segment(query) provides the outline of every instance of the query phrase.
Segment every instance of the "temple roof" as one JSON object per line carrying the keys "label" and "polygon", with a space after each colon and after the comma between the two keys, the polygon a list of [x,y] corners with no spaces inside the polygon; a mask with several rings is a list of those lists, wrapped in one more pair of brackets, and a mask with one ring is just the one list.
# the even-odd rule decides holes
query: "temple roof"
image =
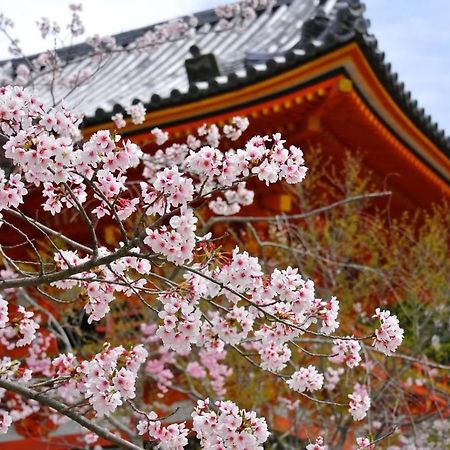
{"label": "temple roof", "polygon": [[[115,53],[103,61],[101,70],[83,85],[67,95],[71,89],[63,84],[56,84],[54,93],[56,100],[64,96],[68,104],[84,112],[86,124],[91,125],[108,121],[113,112],[120,112],[132,102],[143,101],[148,111],[189,102],[246,86],[301,65],[351,42],[356,42],[380,81],[398,105],[409,118],[441,151],[450,156],[450,141],[405,89],[377,46],[377,40],[368,31],[369,23],[363,15],[364,5],[358,0],[277,0],[271,10],[259,9],[255,19],[243,29],[231,27],[227,30],[213,9],[195,14],[197,22],[193,36],[163,43],[151,51]],[[187,59],[191,58],[190,49],[195,44],[202,54],[214,54],[221,73],[208,80],[189,83],[185,65]],[[59,50],[60,57],[74,60],[63,69],[62,78],[86,69],[91,62],[87,60],[80,62],[79,58],[91,50],[86,43]],[[155,25],[115,35],[116,41],[121,45],[131,44],[137,38],[154,29]],[[36,85],[36,89],[48,97],[48,86]]]}

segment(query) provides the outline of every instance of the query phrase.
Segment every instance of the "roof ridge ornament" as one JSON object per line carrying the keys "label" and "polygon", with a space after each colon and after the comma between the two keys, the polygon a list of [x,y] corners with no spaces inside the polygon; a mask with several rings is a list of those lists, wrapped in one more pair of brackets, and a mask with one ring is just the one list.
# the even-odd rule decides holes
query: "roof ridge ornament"
{"label": "roof ridge ornament", "polygon": [[345,0],[337,3],[335,10],[334,19],[330,31],[334,39],[339,42],[345,40],[347,40],[352,37],[357,33],[364,35],[368,33],[369,22],[363,15],[365,8],[363,4],[358,0]]}
{"label": "roof ridge ornament", "polygon": [[299,42],[296,47],[305,49],[313,45],[313,41],[319,39],[328,29],[330,22],[329,16],[322,7],[318,7],[316,11],[313,16],[309,19],[305,21],[301,29],[301,34]]}
{"label": "roof ridge ornament", "polygon": [[198,82],[209,81],[221,75],[215,55],[212,53],[202,54],[198,46],[194,45],[189,48],[192,57],[185,60],[185,66],[189,84],[192,85]]}

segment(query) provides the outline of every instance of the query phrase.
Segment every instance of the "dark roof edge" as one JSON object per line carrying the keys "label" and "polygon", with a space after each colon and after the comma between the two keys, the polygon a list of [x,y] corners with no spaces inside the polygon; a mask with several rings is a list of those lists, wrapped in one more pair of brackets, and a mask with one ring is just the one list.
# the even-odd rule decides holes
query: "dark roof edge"
{"label": "dark roof edge", "polygon": [[398,79],[398,74],[391,70],[391,64],[385,61],[385,54],[378,49],[376,40],[372,36],[369,41],[366,36],[357,35],[355,40],[378,78],[389,94],[400,108],[419,130],[433,142],[446,156],[450,158],[450,137],[447,136],[444,130],[440,129],[438,123],[434,122],[431,116],[427,114],[424,109],[419,106],[417,100],[413,99],[411,92],[406,89],[405,84]]}
{"label": "dark roof edge", "polygon": [[[381,83],[400,108],[419,130],[435,144],[450,159],[450,139],[432,118],[426,114],[424,109],[419,107],[417,101],[413,100],[410,92],[405,89],[405,85],[398,80],[398,75],[391,70],[391,65],[385,61],[385,54],[378,49],[377,42],[374,36],[370,34],[365,26],[359,27],[362,21],[354,22],[355,18],[365,20],[363,15],[364,5],[360,0],[338,0],[337,5],[344,5],[357,11],[353,18],[350,32],[344,41],[336,40],[333,36],[322,46],[309,45],[305,54],[301,55],[291,50],[285,53],[286,61],[281,63],[269,58],[266,62],[267,68],[263,71],[257,71],[252,67],[248,68],[246,77],[242,78],[235,73],[229,74],[226,83],[220,84],[215,80],[210,81],[207,89],[200,89],[192,85],[187,92],[183,94],[176,90],[172,91],[170,97],[162,98],[155,93],[148,102],[141,98],[148,111],[156,110],[192,102],[207,97],[231,91],[265,79],[293,68],[344,46],[352,42],[356,42]],[[126,45],[159,25],[170,22],[171,20],[114,35],[119,44]],[[85,126],[92,126],[109,121],[112,114],[116,112],[124,112],[122,105],[115,104],[112,111],[106,112],[102,109],[98,109],[94,116],[85,118]],[[62,56],[76,57],[84,54],[92,48],[85,42],[74,46],[58,49],[57,52]],[[197,28],[217,22],[219,18],[215,13],[214,8],[193,14],[198,20]],[[294,0],[276,0],[275,8],[285,4],[290,4]],[[17,58],[9,61],[15,66],[24,59]],[[9,62],[1,60],[0,65]],[[33,55],[28,57],[32,59],[38,55]],[[321,0],[319,4],[323,4],[326,0]]]}
{"label": "dark roof edge", "polygon": [[[227,82],[220,84],[214,80],[209,82],[208,88],[201,90],[192,85],[187,93],[181,93],[176,90],[172,92],[170,97],[162,98],[157,95],[152,95],[151,100],[145,104],[147,111],[153,111],[188,103],[234,90],[261,81],[310,61],[347,45],[352,42],[356,42],[378,78],[394,101],[419,130],[435,144],[446,156],[450,158],[450,140],[429,115],[426,115],[423,108],[419,108],[417,101],[413,100],[410,93],[405,89],[404,84],[398,81],[398,76],[390,70],[391,65],[384,61],[384,54],[378,50],[375,39],[370,36],[370,41],[366,35],[357,34],[352,40],[322,49],[318,48],[315,52],[304,55],[298,55],[291,51],[286,53],[286,60],[283,64],[272,59],[267,61],[267,70],[259,72],[249,69],[245,78],[241,78],[236,74],[229,74]],[[111,112],[98,109],[93,117],[86,117],[84,121],[85,126],[95,126],[109,121],[112,114],[118,112],[124,112],[124,108],[120,105],[116,104]]]}
{"label": "dark roof edge", "polygon": [[[215,114],[222,114],[231,113],[237,109],[254,105],[256,105],[262,101],[267,101],[278,97],[287,94],[294,92],[299,89],[303,89],[312,86],[317,83],[327,80],[337,75],[343,75],[348,78],[352,78],[350,74],[344,66],[342,66],[317,76],[311,79],[274,93],[266,95],[264,97],[247,101],[241,104],[227,107],[211,112],[207,112],[184,118],[158,124],[162,128],[181,125],[194,121],[204,120]],[[355,88],[364,104],[391,133],[397,139],[424,163],[428,167],[444,181],[449,182],[450,178],[439,170],[423,157],[423,155],[401,137],[384,119],[373,107],[364,96],[362,91],[356,85]],[[121,133],[122,137],[132,137],[134,133],[150,132],[154,126],[145,125],[137,130],[132,130]]]}

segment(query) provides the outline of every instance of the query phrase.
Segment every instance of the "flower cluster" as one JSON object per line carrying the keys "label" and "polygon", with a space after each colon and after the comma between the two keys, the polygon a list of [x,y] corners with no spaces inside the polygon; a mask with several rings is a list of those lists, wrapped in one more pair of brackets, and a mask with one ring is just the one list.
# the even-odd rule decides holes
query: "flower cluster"
{"label": "flower cluster", "polygon": [[270,11],[276,3],[275,0],[242,0],[235,3],[227,3],[219,5],[215,8],[215,13],[220,19],[217,26],[219,30],[225,30],[234,27],[240,30],[247,28],[254,20],[257,16],[257,11],[264,10]]}
{"label": "flower cluster", "polygon": [[0,329],[6,327],[7,324],[9,320],[8,306],[8,302],[0,295]]}
{"label": "flower cluster", "polygon": [[233,302],[239,301],[240,297],[232,291],[240,294],[244,294],[248,291],[254,292],[258,287],[262,289],[263,279],[263,273],[258,259],[249,255],[248,252],[242,252],[236,247],[233,251],[229,263],[224,265],[214,274],[217,281],[228,288],[221,291],[227,299]]}
{"label": "flower cluster", "polygon": [[[4,147],[6,158],[10,159],[16,173],[7,176],[4,170],[0,170],[0,211],[8,207],[16,208],[24,202],[24,197],[28,192],[22,180],[37,186],[43,185],[44,209],[54,215],[60,213],[63,209],[74,207],[80,208],[88,199],[87,184],[94,188],[94,198],[101,203],[94,211],[98,217],[111,213],[112,206],[109,202],[118,198],[125,189],[126,176],[122,173],[139,164],[142,153],[139,147],[127,140],[119,147],[108,131],[99,131],[78,149],[75,144],[80,135],[79,129],[80,119],[61,105],[45,111],[44,105],[31,94],[21,88],[7,86],[0,89],[0,130],[9,138]],[[120,198],[117,204],[117,214],[124,220],[134,211],[138,202]]]}
{"label": "flower cluster", "polygon": [[304,179],[307,170],[304,164],[303,153],[298,147],[290,146],[288,150],[284,146],[285,141],[281,139],[281,135],[278,133],[273,136],[273,145],[271,151],[267,151],[264,144],[265,138],[261,138],[257,137],[250,140],[246,145],[248,154],[255,154],[257,158],[264,158],[263,162],[258,166],[252,168],[252,173],[256,174],[259,180],[263,181],[268,185],[284,179],[288,184],[295,184],[300,182]]}
{"label": "flower cluster", "polygon": [[371,401],[367,391],[366,387],[357,383],[354,387],[352,394],[349,394],[350,401],[349,406],[349,410],[354,420],[361,420],[366,416],[371,404]]}
{"label": "flower cluster", "polygon": [[8,430],[8,429],[12,423],[12,419],[8,412],[4,410],[0,409],[0,434],[6,434]]}
{"label": "flower cluster", "polygon": [[114,123],[117,129],[123,128],[126,126],[126,122],[122,113],[115,113],[111,118],[111,119]]}
{"label": "flower cluster", "polygon": [[243,132],[247,129],[249,125],[249,120],[245,117],[236,116],[231,119],[231,123],[224,125],[223,130],[225,137],[233,141],[235,141],[241,137]]}
{"label": "flower cluster", "polygon": [[[279,133],[271,136],[256,136],[247,142],[244,149],[232,149],[222,153],[217,147],[221,138],[220,130],[216,125],[207,126],[206,124],[198,129],[199,139],[189,135],[186,145],[175,144],[163,150],[159,150],[152,156],[146,156],[144,174],[153,186],[151,190],[147,184],[143,196],[149,214],[157,213],[161,214],[177,206],[191,201],[194,193],[212,197],[209,206],[215,213],[226,215],[237,213],[242,206],[249,205],[253,200],[253,192],[247,189],[244,180],[252,175],[269,184],[283,179],[290,183],[297,183],[303,180],[307,170],[304,165],[303,154],[299,148],[292,146],[286,149]],[[248,126],[248,119],[234,116],[230,125],[225,125],[223,130],[224,136],[232,140],[237,139]],[[159,131],[153,131],[158,141],[166,140],[166,136]],[[226,188],[223,196],[216,193]]]}
{"label": "flower cluster", "polygon": [[151,130],[151,134],[155,137],[156,143],[158,145],[162,145],[169,139],[169,135],[168,132],[164,131],[159,128],[154,128]]}
{"label": "flower cluster", "polygon": [[0,344],[4,345],[9,350],[13,349],[16,347],[22,347],[31,343],[35,337],[36,332],[39,328],[39,324],[33,319],[34,313],[26,310],[23,306],[19,305],[14,313],[10,314],[8,307],[8,303],[0,294]]}
{"label": "flower cluster", "polygon": [[0,226],[2,216],[1,211],[7,208],[16,208],[23,203],[23,198],[28,192],[23,183],[19,174],[12,175],[12,174],[7,177],[4,170],[0,169]]}
{"label": "flower cluster", "polygon": [[199,355],[202,366],[208,370],[208,377],[211,387],[217,398],[221,399],[225,397],[226,391],[225,386],[226,378],[232,374],[233,370],[224,363],[224,360],[226,356],[226,351],[222,349],[211,349],[213,348],[206,349],[204,348],[200,350]]}
{"label": "flower cluster", "polygon": [[328,450],[328,446],[324,444],[324,442],[323,437],[319,436],[316,439],[315,443],[310,443],[312,444],[307,445],[306,450]]}
{"label": "flower cluster", "polygon": [[197,218],[195,217],[191,208],[182,208],[180,215],[173,215],[169,221],[170,229],[163,225],[160,229],[156,229],[146,228],[146,235],[144,242],[154,253],[158,253],[164,255],[167,260],[175,264],[180,265],[192,259],[193,253],[195,247],[196,239],[195,233]]}
{"label": "flower cluster", "polygon": [[159,444],[158,448],[169,450],[182,450],[188,443],[187,436],[189,432],[184,423],[176,424],[171,424],[167,426],[163,426],[159,420],[157,420],[157,413],[151,412],[145,416],[145,419],[141,419],[137,424],[137,428],[139,435],[148,435],[149,438],[155,441]]}
{"label": "flower cluster", "polygon": [[243,307],[234,306],[229,313],[222,316],[218,312],[214,313],[211,322],[218,336],[227,344],[234,345],[239,343],[245,339],[253,328],[254,319],[252,314],[248,310]]}
{"label": "flower cluster", "polygon": [[[135,275],[144,275],[150,273],[151,265],[149,261],[139,256],[140,250],[138,247],[130,251],[135,256],[131,256],[119,258],[109,265],[99,266],[95,274],[92,273],[87,270],[81,272],[81,276],[73,277],[68,277],[64,280],[53,282],[52,285],[60,289],[70,289],[78,286],[81,290],[81,294],[87,301],[84,308],[89,315],[88,322],[97,321],[101,320],[110,310],[109,304],[114,300],[116,292],[122,292],[128,296],[132,294],[134,290],[145,286],[147,280],[141,276]],[[81,266],[89,260],[87,256],[82,258],[78,256],[78,252],[66,250],[55,254],[54,259],[58,268],[66,270],[70,267],[74,267]],[[99,250],[99,256],[105,256],[111,254],[106,248],[102,247]]]}
{"label": "flower cluster", "polygon": [[42,38],[45,39],[49,33],[56,35],[60,32],[60,28],[58,24],[55,22],[51,23],[49,19],[46,17],[41,17],[43,18],[35,23],[38,27]]}
{"label": "flower cluster", "polygon": [[155,189],[150,191],[147,183],[141,183],[142,193],[147,212],[147,214],[157,214],[162,215],[180,206],[185,206],[194,198],[194,189],[192,179],[188,178],[181,173],[176,165],[175,167],[165,169],[159,172],[153,182],[153,188]]}
{"label": "flower cluster", "polygon": [[246,188],[246,183],[242,182],[243,183],[239,183],[236,190],[226,191],[223,198],[219,197],[209,202],[209,207],[215,214],[228,216],[229,215],[233,215],[237,213],[241,210],[241,206],[245,206],[249,205],[253,203],[254,196],[254,192]]}
{"label": "flower cluster", "polygon": [[192,415],[193,419],[193,429],[196,433],[197,438],[201,441],[202,448],[215,448],[243,450],[262,450],[262,445],[268,438],[269,434],[265,419],[256,417],[256,413],[240,410],[232,401],[219,401],[215,403],[218,412],[211,410],[208,398],[204,401],[199,400],[195,409]]}
{"label": "flower cluster", "polygon": [[80,122],[76,116],[61,105],[45,113],[42,103],[33,95],[19,87],[8,86],[0,88],[0,131],[8,137],[8,142],[4,145],[5,157],[11,159],[13,164],[19,168],[27,182],[37,184],[60,179],[67,163],[73,155],[72,139],[79,136],[78,126]]}
{"label": "flower cluster", "polygon": [[289,347],[286,343],[282,344],[274,342],[260,342],[255,345],[256,349],[257,349],[261,359],[260,365],[262,369],[276,373],[280,371],[286,367],[286,363],[291,360],[291,351]]}
{"label": "flower cluster", "polygon": [[404,330],[399,326],[399,322],[396,316],[391,314],[389,311],[383,311],[377,308],[374,317],[378,318],[380,322],[380,327],[375,332],[375,336],[373,344],[375,348],[388,356],[392,355],[396,350],[403,340]]}
{"label": "flower cluster", "polygon": [[359,365],[361,360],[361,357],[359,353],[361,351],[361,347],[357,340],[349,340],[337,339],[333,341],[332,352],[334,356],[329,358],[332,362],[341,364],[342,363],[346,363],[349,368],[353,368]]}
{"label": "flower cluster", "polygon": [[72,12],[72,16],[71,21],[67,27],[70,31],[70,32],[73,37],[77,37],[83,34],[84,34],[85,30],[84,25],[78,12],[82,10],[82,4],[70,4],[69,7]]}
{"label": "flower cluster", "polygon": [[140,124],[144,123],[146,111],[144,105],[140,102],[127,107],[126,111],[131,117],[132,123],[135,124]]}
{"label": "flower cluster", "polygon": [[69,378],[58,386],[58,392],[64,397],[78,393],[88,400],[99,418],[115,411],[118,406],[122,405],[124,400],[133,399],[135,395],[135,385],[138,370],[147,357],[148,353],[142,345],[138,345],[128,352],[122,346],[113,348],[106,346],[102,352],[97,354],[89,361],[85,360],[79,363],[73,354],[63,354],[53,360],[52,364],[57,376]]}
{"label": "flower cluster", "polygon": [[358,437],[356,440],[357,447],[356,450],[373,450],[375,449],[375,445],[371,444],[371,442],[368,438],[362,437]]}
{"label": "flower cluster", "polygon": [[149,359],[146,364],[145,369],[146,373],[150,375],[152,379],[157,382],[158,392],[157,397],[163,397],[167,393],[168,389],[172,384],[172,381],[174,377],[174,373],[172,371],[169,367],[169,363],[174,363],[174,354],[168,351],[164,351],[162,348],[157,358]]}
{"label": "flower cluster", "polygon": [[293,390],[300,393],[307,391],[311,392],[322,389],[324,378],[323,374],[319,373],[314,366],[311,365],[306,368],[301,368],[297,371],[292,374],[291,379],[287,381],[288,386]]}
{"label": "flower cluster", "polygon": [[198,21],[195,16],[188,17],[174,20],[151,27],[153,28],[140,36],[131,44],[129,46],[131,50],[145,51],[149,52],[153,51],[158,47],[166,42],[186,38],[193,37],[196,32],[195,28]]}
{"label": "flower cluster", "polygon": [[199,335],[201,326],[201,311],[188,301],[180,296],[165,294],[158,296],[158,298],[164,306],[163,310],[159,312],[158,316],[162,319],[163,323],[158,329],[157,334],[162,340],[164,346],[182,354],[187,354],[191,348],[191,344],[195,344]]}
{"label": "flower cluster", "polygon": [[[227,262],[211,271],[205,267],[196,267],[200,274],[190,276],[188,286],[184,288],[183,293],[189,292],[189,299],[184,300],[189,310],[198,307],[198,299],[224,299],[231,304],[227,309],[208,313],[208,322],[203,322],[200,335],[195,332],[192,337],[191,343],[211,349],[223,349],[226,344],[235,345],[244,344],[248,338],[252,342],[248,344],[259,353],[261,360],[261,367],[272,372],[278,372],[284,368],[291,357],[290,341],[296,338],[315,323],[322,321],[321,330],[325,327],[323,322],[326,314],[331,310],[338,309],[334,306],[328,307],[328,303],[315,298],[313,282],[302,278],[297,269],[288,268],[284,270],[275,269],[270,276],[264,275],[259,261],[247,253],[235,248]],[[185,320],[184,314],[174,314],[170,310],[164,333],[168,336],[176,335],[179,322]],[[175,311],[182,311],[183,300],[178,297],[175,303]],[[337,300],[332,298],[330,303],[337,306]],[[271,317],[269,322],[261,320],[265,317]],[[156,244],[152,244],[152,249],[157,250]],[[201,323],[196,322],[196,331]],[[166,312],[162,312],[164,318],[166,322]],[[168,298],[174,295],[169,292]]]}
{"label": "flower cluster", "polygon": [[339,309],[339,303],[336,297],[332,297],[329,302],[317,301],[315,305],[318,308],[317,313],[317,317],[322,321],[322,325],[320,331],[328,335],[334,332],[339,327],[339,323],[337,320]]}

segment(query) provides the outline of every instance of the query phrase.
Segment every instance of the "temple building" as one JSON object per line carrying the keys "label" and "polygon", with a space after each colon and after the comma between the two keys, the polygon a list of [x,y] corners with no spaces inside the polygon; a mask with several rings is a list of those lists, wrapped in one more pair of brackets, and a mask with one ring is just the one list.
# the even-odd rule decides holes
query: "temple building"
{"label": "temple building", "polygon": [[[95,72],[75,90],[62,82],[54,87],[53,96],[66,102],[85,114],[85,135],[102,128],[113,128],[111,116],[137,100],[143,102],[148,112],[144,124],[130,126],[120,131],[144,147],[152,139],[149,130],[155,126],[169,129],[175,137],[184,137],[204,122],[224,123],[234,115],[244,115],[250,118],[252,134],[281,131],[288,141],[304,147],[320,146],[329,155],[342,156],[344,149],[364,154],[366,164],[396,193],[395,202],[405,207],[426,206],[450,195],[450,141],[432,120],[417,104],[385,60],[383,52],[378,48],[376,38],[368,32],[369,21],[363,15],[364,5],[358,0],[276,0],[274,8],[259,10],[255,19],[245,26],[223,26],[223,20],[212,10],[195,14],[194,32],[180,39],[168,40],[148,51],[114,53],[100,62]],[[60,57],[69,61],[62,71],[62,76],[82,77],[92,62],[82,59],[91,49],[86,43],[61,50]],[[123,46],[130,45],[154,28],[150,26],[115,36],[116,42]],[[48,84],[39,85],[39,80],[34,88],[50,101]]]}
{"label": "temple building", "polygon": [[[130,126],[120,131],[144,147],[152,139],[148,131],[155,126],[169,129],[175,137],[185,136],[206,121],[222,123],[237,115],[247,116],[251,121],[251,134],[281,131],[288,141],[304,147],[320,146],[329,155],[342,156],[344,149],[364,154],[366,164],[396,193],[395,201],[405,207],[426,206],[450,195],[450,141],[432,120],[417,104],[385,60],[375,38],[368,30],[369,21],[363,16],[364,6],[359,0],[278,0],[272,9],[259,11],[256,18],[243,28],[238,26],[223,27],[223,22],[213,10],[195,14],[197,24],[191,37],[166,41],[151,51],[125,52],[115,54],[101,62],[101,70],[72,92],[63,84],[55,86],[55,98],[62,98],[85,114],[85,131],[87,135],[101,128],[114,128],[110,118],[137,99],[145,104],[147,115],[144,124]],[[81,74],[90,62],[78,62],[89,47],[84,44],[62,50],[63,57],[75,60],[62,70],[67,74]],[[130,44],[153,28],[149,27],[120,34],[114,38],[122,45]],[[35,88],[49,99],[48,85]]]}
{"label": "temple building", "polygon": [[[175,140],[184,138],[205,122],[223,124],[235,116],[249,117],[251,135],[281,132],[288,143],[305,148],[306,159],[311,158],[306,149],[320,148],[337,162],[348,151],[361,154],[365,164],[386,187],[394,192],[393,205],[399,208],[419,208],[450,198],[450,140],[417,103],[385,60],[384,54],[378,47],[376,38],[369,32],[369,22],[364,15],[364,5],[358,0],[277,0],[272,8],[257,10],[255,18],[244,27],[226,26],[213,9],[196,14],[195,32],[180,39],[165,41],[151,51],[118,52],[100,62],[101,70],[89,77],[75,90],[65,84],[55,85],[53,94],[57,100],[64,97],[67,103],[85,114],[84,125],[85,137],[104,128],[115,129],[111,116],[125,111],[127,105],[141,101],[147,110],[144,124],[129,124],[119,132],[130,138],[145,149],[154,146],[150,130],[155,127],[167,129]],[[69,61],[63,70],[63,75],[79,73],[89,68],[90,60],[83,61],[83,55],[91,51],[88,45],[82,44],[59,51]],[[47,448],[48,443],[38,444],[32,438],[25,446],[23,440],[12,443],[13,438],[9,435],[0,437],[0,449]],[[154,28],[150,26],[116,35],[116,41],[122,45],[131,44]],[[290,211],[289,201],[280,193],[273,201],[279,211]],[[48,86],[37,82],[35,88],[42,97],[49,99]]]}

